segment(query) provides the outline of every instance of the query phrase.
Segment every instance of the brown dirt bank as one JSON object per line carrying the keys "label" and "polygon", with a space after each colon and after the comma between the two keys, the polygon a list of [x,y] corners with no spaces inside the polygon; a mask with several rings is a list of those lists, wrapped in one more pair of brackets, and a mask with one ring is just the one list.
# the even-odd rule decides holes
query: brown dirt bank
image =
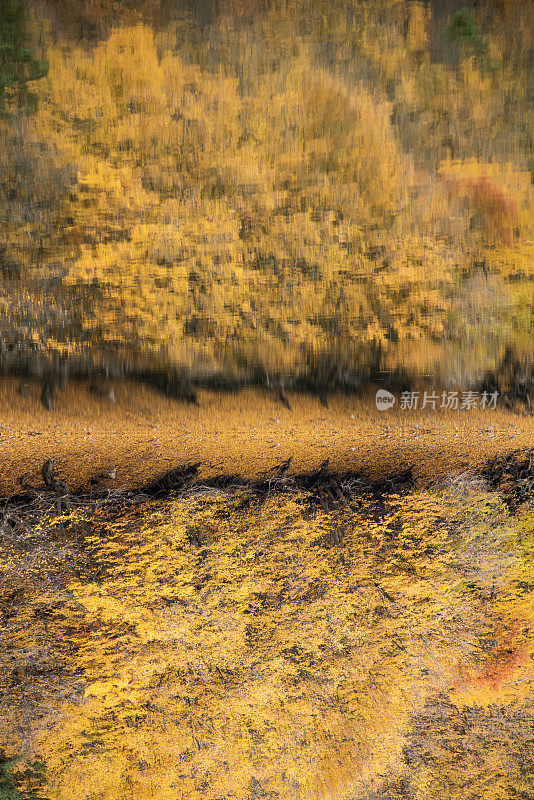
{"label": "brown dirt bank", "polygon": [[19,489],[18,477],[29,471],[36,486],[41,486],[40,468],[46,458],[55,458],[57,469],[73,487],[82,488],[99,471],[117,465],[116,480],[106,482],[111,487],[139,485],[152,477],[188,461],[202,461],[201,476],[228,473],[250,478],[292,456],[291,472],[304,472],[315,468],[328,456],[333,470],[357,469],[372,479],[415,463],[414,474],[417,479],[430,480],[448,472],[480,469],[492,456],[534,446],[534,418],[499,410],[445,411],[408,411],[397,408],[382,413],[376,410],[373,393],[365,398],[341,396],[329,397],[329,408],[324,408],[316,398],[290,394],[293,411],[289,411],[271,394],[248,388],[234,395],[200,392],[198,407],[171,400],[135,383],[121,382],[114,385],[117,402],[113,405],[89,392],[86,385],[69,385],[65,391],[58,393],[54,412],[45,411],[39,402],[41,386],[29,384],[27,398],[18,394],[18,381],[0,380],[0,492],[7,495]]}

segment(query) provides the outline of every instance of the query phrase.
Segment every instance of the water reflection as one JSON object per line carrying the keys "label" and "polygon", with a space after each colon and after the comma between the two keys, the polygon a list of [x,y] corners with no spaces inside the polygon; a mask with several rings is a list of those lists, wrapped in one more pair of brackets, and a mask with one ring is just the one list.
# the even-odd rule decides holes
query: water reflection
{"label": "water reflection", "polygon": [[531,382],[533,300],[532,77],[533,8],[521,2],[483,8],[457,3],[366,3],[293,0],[287,3],[225,1],[104,3],[22,3],[2,4],[0,193],[2,270],[0,364],[3,373],[41,381],[43,406],[50,410],[65,380],[84,378],[106,397],[105,378],[133,377],[194,403],[198,386],[265,385],[287,406],[287,389],[314,392],[324,404],[330,391],[356,391],[371,380],[404,388],[431,375],[434,381],[466,388],[494,383],[529,406],[523,384]]}

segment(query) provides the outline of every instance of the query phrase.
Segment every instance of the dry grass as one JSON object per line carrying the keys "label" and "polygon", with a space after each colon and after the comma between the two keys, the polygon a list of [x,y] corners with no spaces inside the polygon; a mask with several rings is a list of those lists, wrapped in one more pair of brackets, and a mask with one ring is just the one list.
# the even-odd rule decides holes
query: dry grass
{"label": "dry grass", "polygon": [[[534,716],[529,696],[534,679],[528,656],[533,651],[528,596],[523,597],[517,577],[532,565],[525,557],[532,535],[520,546],[521,521],[480,480],[466,475],[442,481],[430,490],[383,493],[378,515],[374,496],[343,483],[348,500],[326,513],[292,482],[274,481],[268,495],[258,495],[256,487],[231,485],[222,491],[201,483],[172,498],[157,501],[117,492],[78,508],[73,518],[60,520],[42,507],[33,540],[18,530],[2,552],[3,640],[0,723],[4,743],[46,763],[51,798],[172,798],[178,788],[186,798],[248,798],[258,796],[297,798],[448,798],[449,785],[456,785],[458,799],[471,783],[482,786],[491,774],[500,793],[485,796],[502,800],[523,789],[532,760],[528,723]],[[470,738],[465,747],[456,719],[464,719]],[[480,740],[497,735],[488,757]],[[27,507],[19,513],[26,521],[40,509]],[[494,763],[495,749],[506,753],[507,763]],[[511,729],[518,708],[518,735]],[[519,769],[517,747],[524,751]]]}
{"label": "dry grass", "polygon": [[[250,390],[222,397],[201,392],[199,407],[174,402],[131,384],[116,385],[117,405],[97,400],[83,387],[69,387],[52,413],[41,410],[37,385],[27,399],[16,396],[16,384],[2,384],[4,401],[2,488],[13,493],[18,473],[29,471],[37,488],[1,511],[0,626],[4,647],[0,656],[0,731],[5,748],[46,762],[49,783],[44,797],[111,800],[177,797],[246,800],[253,797],[325,798],[463,798],[470,785],[492,800],[517,797],[533,764],[529,726],[532,719],[532,605],[531,600],[532,532],[527,505],[512,511],[475,471],[491,457],[531,445],[533,419],[496,412],[420,413],[375,411],[373,398],[331,397],[328,410],[309,397],[291,396],[292,413],[270,396]],[[104,492],[64,499],[58,516],[57,496],[41,487],[40,466],[51,456],[73,488],[86,486],[90,476],[116,463],[117,475]],[[147,481],[165,470],[200,459],[200,475],[184,481],[181,493],[160,500],[148,496]],[[337,481],[316,486],[304,476],[328,457]],[[246,483],[292,455],[289,474]],[[414,462],[416,483],[383,480]],[[496,741],[486,754],[484,736]]]}
{"label": "dry grass", "polygon": [[11,493],[18,488],[18,476],[30,471],[40,483],[40,468],[46,458],[55,457],[59,470],[73,487],[85,486],[90,478],[108,466],[117,465],[116,479],[105,484],[114,488],[139,485],[149,478],[188,461],[202,461],[202,476],[226,473],[251,478],[293,455],[292,472],[311,470],[329,456],[334,470],[354,469],[375,478],[415,463],[415,476],[426,481],[453,471],[476,470],[492,456],[531,446],[534,433],[534,418],[500,411],[376,411],[373,395],[362,398],[341,396],[330,397],[328,410],[313,397],[290,395],[293,411],[287,410],[273,395],[249,389],[227,396],[201,391],[198,407],[171,400],[137,384],[123,383],[114,386],[117,402],[114,406],[90,393],[86,385],[71,385],[57,396],[56,411],[46,412],[39,403],[40,385],[30,386],[28,399],[17,395],[17,382],[5,380],[0,383],[0,400],[3,410],[0,432],[0,492]]}

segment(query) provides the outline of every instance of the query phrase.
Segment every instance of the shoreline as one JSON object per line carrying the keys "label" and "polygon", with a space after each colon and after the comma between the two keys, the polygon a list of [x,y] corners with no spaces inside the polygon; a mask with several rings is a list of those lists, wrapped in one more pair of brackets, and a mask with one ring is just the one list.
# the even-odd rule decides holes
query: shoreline
{"label": "shoreline", "polygon": [[18,395],[18,380],[0,380],[0,401],[3,412],[0,424],[0,495],[4,497],[21,491],[19,477],[28,472],[32,484],[41,485],[40,469],[47,458],[54,458],[57,471],[74,490],[85,491],[96,474],[116,466],[116,478],[105,483],[110,488],[136,488],[168,471],[189,463],[201,462],[200,474],[205,480],[226,473],[249,481],[292,456],[291,474],[303,474],[315,470],[328,457],[332,472],[357,472],[370,482],[414,464],[415,479],[429,481],[456,471],[479,471],[493,457],[534,446],[534,418],[499,409],[467,411],[376,409],[373,394],[357,397],[330,395],[327,409],[315,398],[288,392],[292,408],[291,412],[270,393],[249,388],[233,394],[201,391],[198,406],[163,397],[160,393],[127,381],[113,382],[116,404],[90,393],[87,386],[68,384],[65,390],[58,393],[54,411],[45,411],[40,402],[40,386],[30,386],[27,398]]}

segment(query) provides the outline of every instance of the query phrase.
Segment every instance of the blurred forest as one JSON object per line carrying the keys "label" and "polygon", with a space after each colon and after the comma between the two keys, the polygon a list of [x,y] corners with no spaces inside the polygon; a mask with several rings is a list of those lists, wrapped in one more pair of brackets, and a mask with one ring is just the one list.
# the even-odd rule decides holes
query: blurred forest
{"label": "blurred forest", "polygon": [[315,375],[321,381],[402,369],[466,383],[476,381],[512,351],[519,360],[532,358],[534,311],[534,4],[521,0],[479,2],[380,0],[71,0],[0,0],[0,182],[1,359],[4,370],[67,358],[101,364],[123,362],[250,377]]}

